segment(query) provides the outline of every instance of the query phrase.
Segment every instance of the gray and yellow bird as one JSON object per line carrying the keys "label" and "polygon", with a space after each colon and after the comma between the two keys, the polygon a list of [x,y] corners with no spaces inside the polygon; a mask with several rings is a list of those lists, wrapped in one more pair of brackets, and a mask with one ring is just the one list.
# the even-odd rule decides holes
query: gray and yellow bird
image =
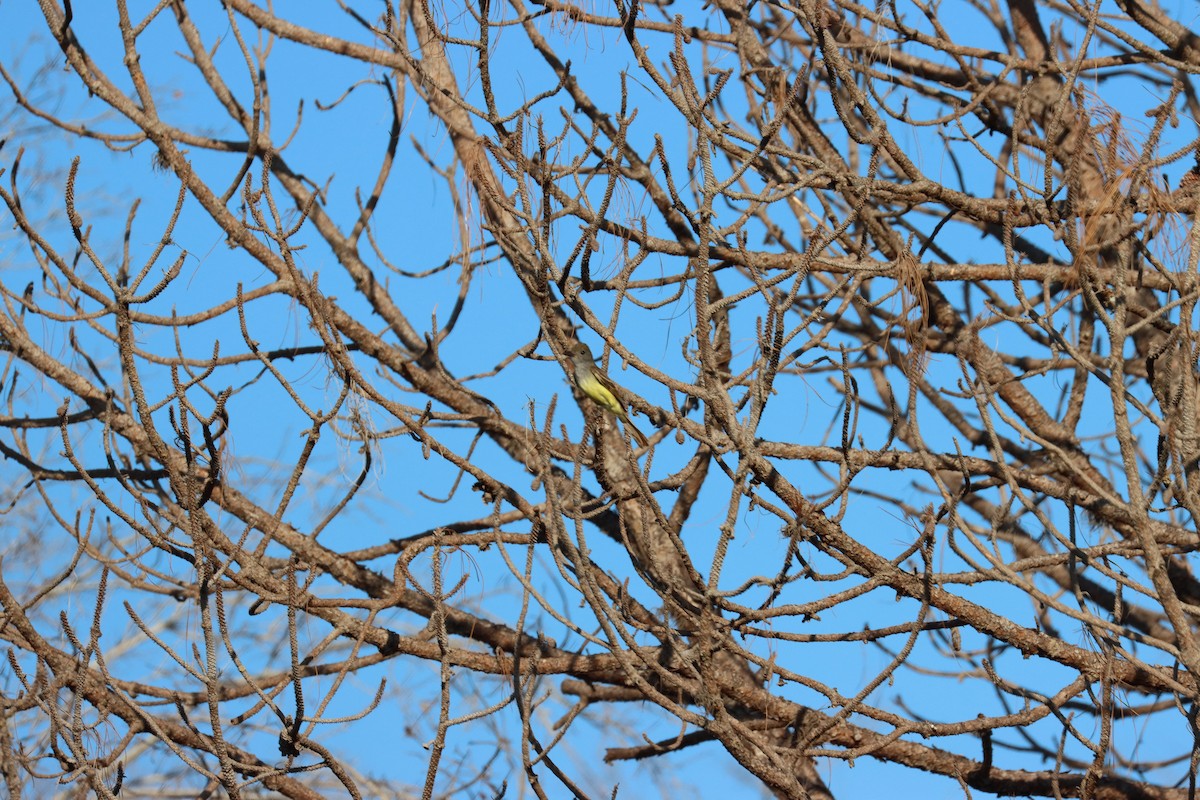
{"label": "gray and yellow bird", "polygon": [[642,448],[648,446],[648,439],[630,420],[621,397],[622,390],[597,366],[590,348],[582,342],[576,342],[571,346],[570,353],[575,369],[575,382],[579,389],[595,403],[621,420]]}

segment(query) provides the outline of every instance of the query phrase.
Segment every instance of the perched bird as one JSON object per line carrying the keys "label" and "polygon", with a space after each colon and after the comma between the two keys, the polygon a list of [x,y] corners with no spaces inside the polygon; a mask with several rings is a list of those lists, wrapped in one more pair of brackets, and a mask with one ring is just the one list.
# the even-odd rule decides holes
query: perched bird
{"label": "perched bird", "polygon": [[620,397],[622,390],[603,372],[599,369],[588,346],[581,342],[577,342],[569,349],[575,370],[575,381],[578,388],[594,402],[621,420],[632,435],[642,447],[648,446],[647,437],[631,422]]}

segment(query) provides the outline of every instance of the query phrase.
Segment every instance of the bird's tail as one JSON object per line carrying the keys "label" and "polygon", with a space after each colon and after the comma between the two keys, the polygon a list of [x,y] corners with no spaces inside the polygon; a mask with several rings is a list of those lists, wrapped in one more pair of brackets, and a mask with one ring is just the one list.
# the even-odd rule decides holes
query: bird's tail
{"label": "bird's tail", "polygon": [[649,443],[647,437],[626,417],[624,421],[626,427],[641,447],[648,447]]}

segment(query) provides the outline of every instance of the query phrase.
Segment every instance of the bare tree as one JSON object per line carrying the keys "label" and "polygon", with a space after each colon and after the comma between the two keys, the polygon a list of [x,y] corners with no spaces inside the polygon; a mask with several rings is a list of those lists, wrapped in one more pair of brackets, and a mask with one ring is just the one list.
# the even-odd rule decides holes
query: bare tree
{"label": "bare tree", "polygon": [[[26,247],[1,282],[7,537],[0,577],[0,633],[8,648],[0,732],[3,778],[12,797],[62,784],[101,796],[613,796],[659,792],[703,793],[702,778],[677,768],[701,744],[781,798],[839,797],[840,764],[877,764],[882,781],[919,773],[940,793],[1105,798],[1194,798],[1200,754],[1200,585],[1192,571],[1200,509],[1197,284],[1197,35],[1141,0],[925,4],[670,2],[333,2],[294,13],[245,0],[104,7],[40,1],[46,35],[61,49],[56,95],[34,95],[21,68],[0,59],[16,108],[74,143],[58,153],[65,224],[30,199],[22,152],[6,147],[1,198]],[[95,192],[124,178],[133,189],[114,218]]]}

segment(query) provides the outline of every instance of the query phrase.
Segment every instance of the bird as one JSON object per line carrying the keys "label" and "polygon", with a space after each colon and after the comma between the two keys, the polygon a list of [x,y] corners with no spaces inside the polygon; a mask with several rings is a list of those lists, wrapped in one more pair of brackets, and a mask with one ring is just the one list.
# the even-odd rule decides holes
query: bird
{"label": "bird", "polygon": [[621,420],[632,435],[642,447],[647,447],[649,443],[647,437],[631,422],[620,397],[623,390],[612,381],[596,364],[590,348],[582,342],[576,342],[571,346],[570,353],[574,365],[576,386],[592,401]]}

